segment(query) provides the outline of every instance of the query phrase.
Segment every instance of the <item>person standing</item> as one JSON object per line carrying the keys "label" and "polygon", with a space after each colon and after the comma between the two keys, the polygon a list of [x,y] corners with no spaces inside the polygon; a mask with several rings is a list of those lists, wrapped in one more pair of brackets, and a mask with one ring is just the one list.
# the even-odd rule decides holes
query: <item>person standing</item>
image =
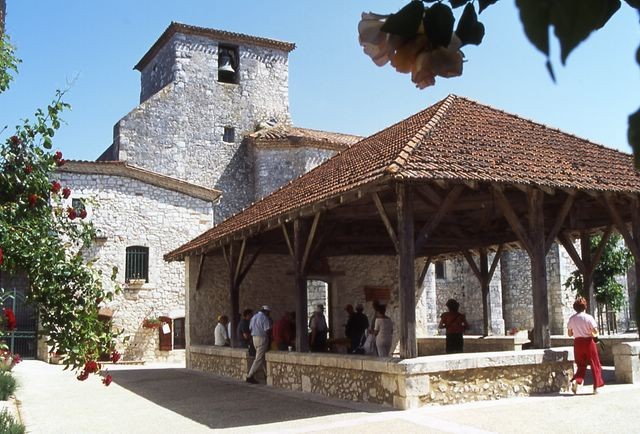
{"label": "person standing", "polygon": [[464,340],[463,335],[468,326],[465,315],[459,312],[459,303],[454,299],[450,299],[445,303],[449,311],[442,314],[440,319],[439,328],[445,328],[446,332],[446,354],[457,353],[462,353],[463,351]]}
{"label": "person standing", "polygon": [[363,336],[369,325],[368,317],[363,312],[364,308],[362,304],[357,304],[355,313],[351,315],[347,324],[346,328],[348,332],[347,336],[350,340],[351,352],[355,352],[361,344]]}
{"label": "person standing", "polygon": [[260,369],[264,369],[266,352],[269,346],[269,333],[271,329],[271,322],[270,315],[271,309],[265,305],[251,318],[250,325],[250,329],[254,346],[256,350],[256,355],[253,363],[247,375],[246,382],[253,384],[257,384],[258,382],[254,377],[255,373]]}
{"label": "person standing", "polygon": [[237,333],[239,345],[240,348],[249,348],[252,343],[250,327],[250,322],[253,312],[251,309],[245,309],[242,314],[242,317],[238,324],[237,329]]}
{"label": "person standing", "polygon": [[574,337],[574,357],[577,369],[571,381],[571,388],[573,393],[576,394],[579,386],[583,384],[586,371],[587,365],[591,366],[593,378],[593,393],[597,394],[600,387],[604,386],[604,382],[602,378],[602,367],[599,358],[596,342],[598,333],[596,320],[590,314],[586,313],[587,303],[585,297],[578,297],[574,302],[573,307],[576,312],[568,321],[568,335]]}
{"label": "person standing", "polygon": [[393,334],[393,322],[386,314],[386,305],[379,305],[376,315],[373,332],[376,337],[376,348],[379,357],[390,357],[391,349]]}
{"label": "person standing", "polygon": [[321,304],[318,304],[310,321],[311,335],[310,339],[311,349],[312,352],[326,352],[327,348],[327,338],[328,326],[323,312],[325,307]]}
{"label": "person standing", "polygon": [[229,346],[229,339],[227,329],[227,325],[229,321],[228,317],[225,315],[220,315],[218,318],[218,323],[214,331],[214,346]]}
{"label": "person standing", "polygon": [[274,323],[273,330],[273,337],[276,347],[280,351],[287,351],[289,346],[293,345],[292,325],[292,321],[290,312],[285,312],[281,318]]}

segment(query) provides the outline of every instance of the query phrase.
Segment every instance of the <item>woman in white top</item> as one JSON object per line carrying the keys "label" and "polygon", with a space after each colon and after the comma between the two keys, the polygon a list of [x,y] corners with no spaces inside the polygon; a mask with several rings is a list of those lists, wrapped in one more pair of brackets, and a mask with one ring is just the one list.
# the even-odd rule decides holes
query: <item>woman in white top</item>
{"label": "woman in white top", "polygon": [[373,333],[376,335],[376,346],[378,355],[382,357],[386,357],[390,356],[393,333],[393,323],[391,319],[385,315],[386,311],[386,306],[382,305],[376,310],[376,315]]}
{"label": "woman in white top", "polygon": [[597,395],[597,388],[604,386],[604,382],[602,378],[602,370],[595,339],[598,333],[596,321],[592,316],[585,312],[587,305],[585,298],[578,296],[573,305],[574,309],[577,313],[570,317],[568,324],[568,335],[574,337],[574,357],[577,368],[576,372],[571,381],[571,388],[574,394],[577,394],[578,386],[583,384],[587,366],[590,365],[592,370],[592,374],[594,378],[593,393]]}

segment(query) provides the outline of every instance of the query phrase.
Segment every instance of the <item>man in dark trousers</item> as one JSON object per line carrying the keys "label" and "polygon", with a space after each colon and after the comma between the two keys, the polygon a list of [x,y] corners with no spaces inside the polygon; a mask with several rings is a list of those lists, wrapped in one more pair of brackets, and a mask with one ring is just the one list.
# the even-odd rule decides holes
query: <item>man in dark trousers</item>
{"label": "man in dark trousers", "polygon": [[355,352],[360,345],[364,332],[368,329],[369,323],[367,316],[363,312],[364,309],[362,304],[356,304],[356,311],[350,316],[346,326],[347,336],[350,340],[351,352]]}

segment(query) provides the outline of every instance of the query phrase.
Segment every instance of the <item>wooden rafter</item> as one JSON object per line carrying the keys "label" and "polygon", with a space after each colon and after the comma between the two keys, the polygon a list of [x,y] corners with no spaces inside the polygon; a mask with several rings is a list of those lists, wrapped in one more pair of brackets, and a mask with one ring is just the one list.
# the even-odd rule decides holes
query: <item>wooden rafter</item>
{"label": "wooden rafter", "polygon": [[432,261],[432,259],[430,256],[426,258],[425,259],[418,277],[417,283],[417,287],[421,287],[424,285],[424,281],[430,265]]}
{"label": "wooden rafter", "polygon": [[394,246],[397,254],[399,252],[399,248],[398,239],[392,225],[390,220],[383,205],[377,192],[375,192],[371,195],[380,216],[384,224],[390,238]]}
{"label": "wooden rafter", "polygon": [[235,263],[234,281],[237,283],[244,259],[247,238],[243,238],[242,241],[240,251],[236,262]]}
{"label": "wooden rafter", "polygon": [[317,230],[318,224],[320,217],[321,213],[316,213],[308,235],[307,241],[306,242],[301,266],[302,270],[306,270],[309,258],[309,256]]}
{"label": "wooden rafter", "polygon": [[467,261],[471,269],[477,278],[482,284],[483,282],[483,276],[481,271],[478,267],[470,251],[466,250],[462,250],[463,255]]}
{"label": "wooden rafter", "polygon": [[563,224],[572,207],[575,197],[572,195],[567,195],[567,196],[560,210],[557,215],[556,219],[552,228],[547,236],[545,244],[545,249],[548,251],[553,243]]}
{"label": "wooden rafter", "polygon": [[584,263],[581,257],[576,250],[574,245],[569,236],[566,232],[560,232],[557,237],[569,255],[580,272],[583,276],[586,272],[586,268]]}
{"label": "wooden rafter", "polygon": [[439,208],[431,220],[424,225],[416,238],[415,245],[415,251],[419,252],[427,239],[443,218],[458,198],[464,189],[464,185],[456,185],[451,188],[442,202]]}
{"label": "wooden rafter", "polygon": [[294,257],[294,251],[292,245],[285,222],[284,221],[282,225],[281,225],[285,241],[289,251],[291,257]]}
{"label": "wooden rafter", "polygon": [[533,245],[527,233],[521,223],[520,220],[503,192],[501,188],[496,187],[494,189],[497,202],[511,228],[514,232],[527,252],[531,254]]}
{"label": "wooden rafter", "polygon": [[623,237],[627,246],[631,251],[636,261],[640,261],[640,247],[629,231],[626,225],[617,210],[612,198],[609,194],[604,194],[604,201],[607,209],[619,232]]}
{"label": "wooden rafter", "polygon": [[237,278],[237,284],[240,285],[248,273],[251,267],[252,266],[259,255],[262,249],[262,246],[258,247],[258,248],[247,262]]}
{"label": "wooden rafter", "polygon": [[202,276],[203,266],[206,254],[203,253],[200,257],[200,261],[199,262],[197,278],[195,287],[196,291],[200,288],[201,278]]}

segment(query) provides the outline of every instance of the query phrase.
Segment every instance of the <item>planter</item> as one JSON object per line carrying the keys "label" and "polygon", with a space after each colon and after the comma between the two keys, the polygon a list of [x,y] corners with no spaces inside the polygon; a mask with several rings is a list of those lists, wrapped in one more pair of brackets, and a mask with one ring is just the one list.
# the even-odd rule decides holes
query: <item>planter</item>
{"label": "planter", "polygon": [[127,287],[130,288],[139,288],[143,286],[146,282],[146,280],[144,279],[130,279],[130,280],[126,282]]}

